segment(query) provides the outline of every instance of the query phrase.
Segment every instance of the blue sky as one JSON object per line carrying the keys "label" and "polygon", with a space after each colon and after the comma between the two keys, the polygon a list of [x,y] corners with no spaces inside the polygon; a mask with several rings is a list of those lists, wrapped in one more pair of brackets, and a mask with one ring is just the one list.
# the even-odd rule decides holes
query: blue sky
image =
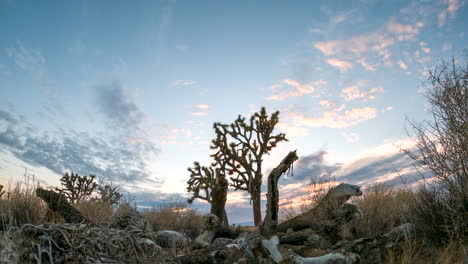
{"label": "blue sky", "polygon": [[[266,173],[289,151],[297,148],[300,158],[295,179],[283,179],[284,190],[303,190],[312,174],[331,169],[342,180],[365,185],[377,181],[395,180],[395,169],[411,174],[410,165],[398,152],[396,144],[409,144],[405,130],[405,118],[420,120],[426,118],[424,93],[425,70],[436,65],[440,60],[461,55],[467,46],[466,25],[468,14],[464,0],[359,1],[30,1],[4,0],[0,3],[0,172],[0,184],[22,178],[25,167],[45,184],[57,185],[61,173],[66,171],[107,176],[121,184],[143,205],[152,205],[162,200],[183,199],[188,175],[186,169],[195,161],[209,163],[209,143],[213,136],[212,122],[232,122],[238,114],[249,115],[266,105],[268,112],[281,110],[278,130],[286,133],[290,141],[279,146],[265,162]],[[251,214],[246,193],[231,193],[228,211],[234,222],[249,221]],[[304,193],[290,192],[286,196],[292,199]]]}

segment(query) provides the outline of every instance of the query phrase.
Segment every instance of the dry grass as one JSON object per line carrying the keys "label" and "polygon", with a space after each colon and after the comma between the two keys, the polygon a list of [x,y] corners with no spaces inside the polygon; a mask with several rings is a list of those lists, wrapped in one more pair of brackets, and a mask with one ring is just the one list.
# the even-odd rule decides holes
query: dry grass
{"label": "dry grass", "polygon": [[73,206],[79,210],[81,214],[92,222],[99,225],[107,225],[111,224],[114,218],[114,210],[111,204],[106,202],[98,201],[90,200],[92,201],[83,201]]}
{"label": "dry grass", "polygon": [[361,217],[355,221],[354,226],[358,237],[367,237],[389,232],[392,229],[404,223],[410,207],[410,201],[415,200],[415,194],[410,190],[403,188],[397,188],[383,184],[375,184],[367,188],[362,196],[353,198],[352,202],[356,204],[362,213]]}
{"label": "dry grass", "polygon": [[188,208],[185,204],[174,203],[176,204],[168,204],[158,207],[156,207],[143,213],[143,216],[151,223],[153,227],[156,231],[161,230],[174,230],[186,233],[189,237],[194,238],[200,233],[203,226],[203,216],[193,209]]}
{"label": "dry grass", "polygon": [[424,264],[428,263],[439,264],[446,264],[463,263],[465,251],[468,251],[467,247],[464,248],[459,246],[458,242],[452,241],[448,242],[445,246],[437,248],[432,247],[420,239],[406,239],[400,247],[389,250],[389,254],[385,260],[384,264]]}
{"label": "dry grass", "polygon": [[12,187],[11,186],[6,189],[6,193],[0,201],[0,231],[5,230],[12,226],[20,226],[27,223],[35,224],[39,224],[43,222],[48,208],[45,205],[35,194],[35,186],[33,185],[21,183],[18,183]]}

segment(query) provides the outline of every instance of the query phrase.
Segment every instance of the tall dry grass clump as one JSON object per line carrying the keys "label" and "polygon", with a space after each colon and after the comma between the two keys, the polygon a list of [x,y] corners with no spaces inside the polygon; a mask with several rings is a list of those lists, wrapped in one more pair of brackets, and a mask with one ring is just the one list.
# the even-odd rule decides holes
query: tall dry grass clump
{"label": "tall dry grass clump", "polygon": [[13,226],[20,226],[27,223],[35,224],[39,224],[43,222],[48,208],[45,205],[35,194],[35,186],[33,185],[19,182],[15,185],[6,189],[4,194],[0,200],[0,231],[4,231]]}
{"label": "tall dry grass clump", "polygon": [[358,237],[367,237],[389,232],[392,229],[404,223],[407,215],[410,209],[410,201],[415,200],[415,195],[411,190],[404,188],[396,188],[392,186],[380,183],[369,186],[364,192],[362,196],[353,198],[352,202],[356,204],[361,212],[361,216],[355,221],[354,226]]}
{"label": "tall dry grass clump", "polygon": [[146,218],[156,231],[161,230],[175,230],[186,233],[189,237],[194,238],[200,234],[202,230],[203,224],[203,216],[193,209],[187,207],[187,205],[182,203],[168,203],[151,209],[143,212],[143,216]]}

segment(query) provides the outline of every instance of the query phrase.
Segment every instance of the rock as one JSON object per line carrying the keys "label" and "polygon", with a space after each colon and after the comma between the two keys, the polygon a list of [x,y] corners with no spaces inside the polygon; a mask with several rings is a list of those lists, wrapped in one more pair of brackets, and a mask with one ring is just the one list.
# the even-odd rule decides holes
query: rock
{"label": "rock", "polygon": [[170,230],[162,230],[164,231],[160,231],[156,232],[156,238],[155,240],[156,244],[164,248],[168,248],[172,249],[173,253],[178,254],[181,252],[186,252],[188,249],[189,239],[183,234],[179,232]]}

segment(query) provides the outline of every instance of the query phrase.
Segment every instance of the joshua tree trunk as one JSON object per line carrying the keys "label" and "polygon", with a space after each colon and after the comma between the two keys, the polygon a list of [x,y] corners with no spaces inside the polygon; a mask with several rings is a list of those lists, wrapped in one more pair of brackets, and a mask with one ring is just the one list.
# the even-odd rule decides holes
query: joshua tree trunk
{"label": "joshua tree trunk", "polygon": [[260,185],[258,186],[254,186],[255,189],[258,189],[252,194],[252,198],[253,210],[254,220],[255,226],[260,226],[261,222],[262,224],[261,207],[261,194]]}

